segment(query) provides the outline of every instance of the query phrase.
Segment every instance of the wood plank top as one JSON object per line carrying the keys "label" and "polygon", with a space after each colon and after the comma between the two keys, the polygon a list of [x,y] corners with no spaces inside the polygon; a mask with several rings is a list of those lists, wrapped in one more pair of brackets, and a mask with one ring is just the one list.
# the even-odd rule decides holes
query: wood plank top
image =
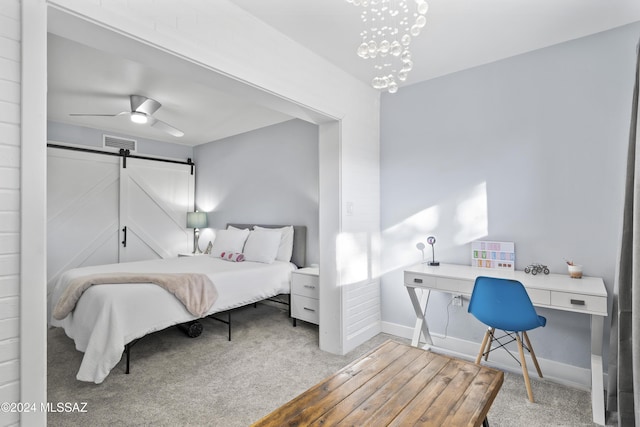
{"label": "wood plank top", "polygon": [[399,426],[412,425],[435,426],[481,426],[503,382],[504,374],[500,371],[458,359],[434,353],[389,340],[380,346],[314,386],[253,424],[257,427],[306,426]]}

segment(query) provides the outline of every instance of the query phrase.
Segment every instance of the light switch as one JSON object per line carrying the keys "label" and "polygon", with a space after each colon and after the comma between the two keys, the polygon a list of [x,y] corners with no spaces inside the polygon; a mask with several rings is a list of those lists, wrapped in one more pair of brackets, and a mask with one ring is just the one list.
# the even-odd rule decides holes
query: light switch
{"label": "light switch", "polygon": [[354,211],[354,203],[352,202],[346,202],[346,215],[348,216],[352,216]]}

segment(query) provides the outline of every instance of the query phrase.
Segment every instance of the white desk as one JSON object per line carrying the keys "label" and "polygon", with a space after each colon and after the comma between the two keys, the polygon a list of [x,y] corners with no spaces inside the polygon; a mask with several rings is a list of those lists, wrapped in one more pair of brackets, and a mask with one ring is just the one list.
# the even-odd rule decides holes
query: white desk
{"label": "white desk", "polygon": [[[417,317],[412,343],[413,346],[418,346],[422,335],[427,347],[433,345],[425,317],[430,291],[433,290],[470,296],[477,276],[501,277],[520,281],[525,287],[534,305],[538,307],[588,314],[591,316],[591,342],[592,408],[594,423],[605,425],[602,348],[604,319],[607,315],[607,294],[603,279],[594,277],[584,277],[580,279],[571,279],[568,275],[552,274],[547,275],[541,274],[533,275],[518,271],[498,271],[462,265],[443,264],[433,267],[422,263],[407,268],[404,272],[404,281]],[[425,290],[419,299],[416,289]]]}

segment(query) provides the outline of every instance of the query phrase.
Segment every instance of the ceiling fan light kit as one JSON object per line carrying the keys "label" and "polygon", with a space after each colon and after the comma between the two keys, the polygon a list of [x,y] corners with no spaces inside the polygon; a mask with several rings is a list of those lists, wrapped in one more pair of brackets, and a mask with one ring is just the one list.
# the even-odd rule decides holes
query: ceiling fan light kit
{"label": "ceiling fan light kit", "polygon": [[144,113],[136,112],[135,111],[131,113],[130,118],[132,122],[139,124],[145,124],[149,121],[147,117]]}
{"label": "ceiling fan light kit", "polygon": [[131,111],[125,111],[114,114],[95,114],[73,113],[69,115],[74,116],[110,117],[128,115],[131,121],[138,124],[146,124],[176,137],[180,137],[184,136],[184,132],[152,116],[162,105],[162,104],[155,100],[141,95],[129,95]]}

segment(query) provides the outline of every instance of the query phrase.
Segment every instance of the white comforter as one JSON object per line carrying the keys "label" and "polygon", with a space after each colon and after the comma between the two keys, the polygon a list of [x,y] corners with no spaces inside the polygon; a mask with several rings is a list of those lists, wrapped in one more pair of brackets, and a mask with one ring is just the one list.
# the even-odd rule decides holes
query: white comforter
{"label": "white comforter", "polygon": [[[170,326],[195,319],[177,298],[156,284],[141,284],[95,285],[86,290],[78,302],[74,311],[61,321],[49,316],[50,326],[64,328],[67,335],[75,341],[76,349],[85,353],[76,378],[82,381],[101,383],[121,358],[126,344],[133,340]],[[215,285],[219,296],[207,314],[211,314],[242,306],[283,293],[290,293],[291,272],[297,268],[292,263],[276,261],[272,264],[249,262],[234,263],[207,256],[196,256],[79,268],[65,272],[56,283],[49,297],[49,314],[55,305],[69,280],[82,275],[105,272],[154,273],[205,273]]]}

